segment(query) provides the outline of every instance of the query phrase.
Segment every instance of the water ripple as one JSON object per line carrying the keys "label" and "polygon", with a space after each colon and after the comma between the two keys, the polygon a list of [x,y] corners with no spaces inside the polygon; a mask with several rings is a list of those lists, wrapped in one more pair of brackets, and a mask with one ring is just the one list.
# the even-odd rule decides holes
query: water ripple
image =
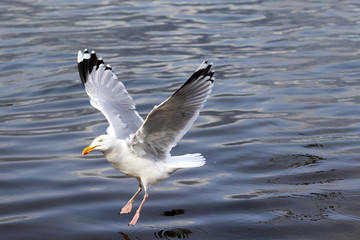
{"label": "water ripple", "polygon": [[[356,239],[359,235],[359,155],[360,151],[359,98],[359,4],[354,0],[334,1],[263,1],[257,0],[235,1],[214,0],[210,1],[116,1],[22,0],[12,1],[4,0],[0,9],[2,26],[0,46],[0,108],[2,112],[0,119],[0,230],[3,238],[10,239],[48,238],[55,239],[174,239]],[[76,66],[76,52],[85,48],[93,49],[111,65],[134,99],[141,116],[145,117],[152,107],[169,97],[187,78],[204,58],[213,61],[217,79],[212,93],[193,128],[173,150],[174,155],[201,152],[208,161],[204,167],[174,173],[172,178],[150,189],[150,196],[137,226],[133,228],[126,226],[132,216],[118,215],[118,211],[136,191],[137,181],[114,170],[100,154],[82,158],[81,152],[94,137],[103,133],[108,125],[100,112],[91,107],[79,79]],[[134,209],[141,203],[137,198]]]}

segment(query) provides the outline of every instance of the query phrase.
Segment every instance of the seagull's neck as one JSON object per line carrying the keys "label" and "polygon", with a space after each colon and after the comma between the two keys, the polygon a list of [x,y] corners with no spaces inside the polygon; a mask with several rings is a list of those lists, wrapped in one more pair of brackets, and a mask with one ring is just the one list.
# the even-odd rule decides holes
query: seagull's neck
{"label": "seagull's neck", "polygon": [[111,144],[107,149],[102,151],[102,153],[103,153],[105,157],[109,155],[115,154],[120,150],[122,149],[118,146],[123,144],[119,143],[122,141],[118,139],[116,139],[114,138],[111,143]]}
{"label": "seagull's neck", "polygon": [[103,151],[102,152],[105,157],[114,167],[118,169],[119,168],[114,165],[118,165],[126,156],[128,152],[126,142],[123,140],[118,139],[114,139],[114,140],[111,145],[107,150]]}

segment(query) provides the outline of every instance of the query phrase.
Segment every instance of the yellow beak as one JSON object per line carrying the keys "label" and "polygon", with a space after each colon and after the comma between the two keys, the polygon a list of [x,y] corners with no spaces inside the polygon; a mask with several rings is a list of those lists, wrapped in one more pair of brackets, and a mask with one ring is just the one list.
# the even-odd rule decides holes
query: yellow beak
{"label": "yellow beak", "polygon": [[91,152],[95,150],[94,149],[98,146],[92,146],[94,147],[89,146],[87,147],[82,151],[82,155],[86,155]]}

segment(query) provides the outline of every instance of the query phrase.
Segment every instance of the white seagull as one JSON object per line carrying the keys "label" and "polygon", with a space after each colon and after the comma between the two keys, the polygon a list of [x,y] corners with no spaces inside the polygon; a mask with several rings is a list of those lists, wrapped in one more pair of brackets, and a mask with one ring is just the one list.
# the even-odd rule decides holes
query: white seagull
{"label": "white seagull", "polygon": [[180,169],[199,167],[205,164],[205,158],[199,153],[176,156],[169,155],[171,150],[192,126],[211,91],[215,77],[213,77],[214,71],[210,70],[212,64],[205,60],[185,83],[170,97],[154,108],[148,115],[145,121],[137,112],[133,100],[122,83],[118,81],[110,65],[105,65],[102,59],[97,57],[94,51],[90,53],[86,48],[83,53],[79,50],[77,61],[81,80],[90,99],[91,105],[101,111],[109,123],[107,134],[96,137],[89,146],[84,149],[81,154],[85,155],[94,150],[100,151],[111,164],[116,169],[127,175],[137,179],[139,186],[138,190],[121,210],[119,214],[130,213],[135,198],[144,189],[145,193],[141,203],[129,225],[134,226],[138,220],[143,206],[148,197],[148,190],[150,186],[156,184],[160,181],[169,178],[170,174]]}

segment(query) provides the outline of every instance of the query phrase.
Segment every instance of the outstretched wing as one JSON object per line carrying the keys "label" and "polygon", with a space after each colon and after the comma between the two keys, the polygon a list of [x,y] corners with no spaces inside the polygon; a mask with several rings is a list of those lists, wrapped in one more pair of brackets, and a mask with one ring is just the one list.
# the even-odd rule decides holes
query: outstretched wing
{"label": "outstretched wing", "polygon": [[133,149],[133,151],[141,157],[146,157],[151,159],[164,160],[170,156],[170,151],[190,128],[192,126],[211,91],[215,79],[213,76],[214,72],[210,70],[212,64],[208,63],[208,61],[204,61],[192,75],[173,95],[158,106],[155,106],[149,114],[143,124],[134,136],[130,145]]}
{"label": "outstretched wing", "polygon": [[135,133],[143,123],[143,119],[139,115],[136,110],[133,100],[121,82],[117,80],[116,76],[113,72],[110,65],[105,65],[102,59],[97,57],[93,50],[90,55],[86,48],[83,54],[80,50],[78,53],[78,68],[81,80],[90,99],[91,105],[101,111],[108,121],[110,126],[106,129],[108,134],[116,138],[125,139],[131,134]]}

